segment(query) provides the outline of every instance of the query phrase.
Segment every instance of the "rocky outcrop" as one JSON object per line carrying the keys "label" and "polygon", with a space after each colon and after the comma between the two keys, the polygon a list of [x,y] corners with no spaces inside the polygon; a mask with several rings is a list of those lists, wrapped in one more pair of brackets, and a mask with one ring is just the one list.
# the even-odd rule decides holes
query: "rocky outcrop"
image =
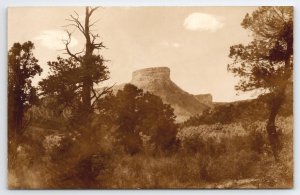
{"label": "rocky outcrop", "polygon": [[197,100],[201,103],[203,103],[210,107],[213,107],[212,95],[210,94],[200,94],[198,95],[194,95]]}
{"label": "rocky outcrop", "polygon": [[[151,68],[148,68],[137,70],[132,73],[132,79],[130,83],[145,91],[147,91],[161,97],[164,103],[170,104],[173,107],[175,115],[177,116],[176,121],[181,122],[187,119],[191,116],[202,113],[204,110],[209,108],[212,103],[211,101],[212,99],[211,95],[207,94],[203,95],[203,97],[200,95],[195,96],[186,92],[179,87],[171,80],[170,75],[170,69],[167,67],[155,67]],[[116,89],[121,89],[125,86],[123,85],[116,86],[114,91],[116,92]]]}
{"label": "rocky outcrop", "polygon": [[169,104],[174,108],[174,112],[177,116],[176,120],[179,122],[183,121],[193,115],[201,113],[204,110],[208,108],[206,104],[200,102],[195,96],[186,92],[176,85],[170,78],[170,69],[167,67],[156,67],[154,68],[149,68],[138,70],[133,72],[132,77],[131,83],[139,88],[143,89],[144,91],[148,91],[162,98],[163,102]]}
{"label": "rocky outcrop", "polygon": [[170,76],[170,69],[167,67],[155,67],[153,68],[148,68],[137,70],[132,73],[132,78],[131,83],[136,85],[143,86],[148,86],[149,88],[149,84],[153,87],[156,88],[155,85],[151,85],[152,84],[156,82],[160,83],[163,82],[171,81]]}

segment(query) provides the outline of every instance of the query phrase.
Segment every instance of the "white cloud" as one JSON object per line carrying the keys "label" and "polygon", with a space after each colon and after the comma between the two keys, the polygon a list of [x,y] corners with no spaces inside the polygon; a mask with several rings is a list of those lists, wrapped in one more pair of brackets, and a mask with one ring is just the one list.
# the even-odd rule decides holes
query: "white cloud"
{"label": "white cloud", "polygon": [[161,45],[165,47],[169,47],[178,48],[180,47],[180,44],[176,42],[172,42],[165,41],[161,42]]}
{"label": "white cloud", "polygon": [[[67,33],[65,31],[57,30],[44,30],[46,31],[42,31],[40,35],[37,36],[33,39],[39,40],[43,46],[49,49],[53,50],[57,50],[64,49],[65,45],[64,46],[63,40],[66,40],[68,37]],[[76,38],[72,37],[72,41],[69,45],[70,49],[78,44],[78,40]]]}
{"label": "white cloud", "polygon": [[171,44],[173,45],[172,46],[176,48],[179,48],[180,46],[180,44],[175,42]]}
{"label": "white cloud", "polygon": [[207,31],[214,32],[220,29],[224,26],[224,23],[222,22],[223,18],[219,17],[214,15],[197,12],[195,12],[186,17],[184,21],[184,27],[189,30],[196,31]]}

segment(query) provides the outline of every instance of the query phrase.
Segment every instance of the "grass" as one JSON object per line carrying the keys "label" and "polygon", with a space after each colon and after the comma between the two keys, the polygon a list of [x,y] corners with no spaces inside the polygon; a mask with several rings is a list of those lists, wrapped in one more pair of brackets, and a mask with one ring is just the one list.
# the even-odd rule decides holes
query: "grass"
{"label": "grass", "polygon": [[[77,144],[78,139],[72,140],[61,139],[54,136],[50,137],[48,132],[44,135],[39,130],[39,139],[28,135],[30,139],[20,145],[14,167],[9,170],[9,188],[107,188],[111,189],[120,188],[195,188],[289,188],[293,186],[293,117],[282,117],[275,121],[281,133],[282,147],[280,155],[280,162],[275,162],[269,147],[267,137],[264,130],[265,122],[254,122],[250,125],[240,124],[218,125],[207,125],[183,129],[179,132],[177,136],[181,144],[177,152],[173,153],[159,153],[155,151],[147,151],[133,155],[127,154],[122,150],[122,146],[117,145],[106,136],[100,135],[106,139],[99,139],[97,147],[88,142]],[[90,151],[93,147],[93,152],[84,153],[84,151]]]}

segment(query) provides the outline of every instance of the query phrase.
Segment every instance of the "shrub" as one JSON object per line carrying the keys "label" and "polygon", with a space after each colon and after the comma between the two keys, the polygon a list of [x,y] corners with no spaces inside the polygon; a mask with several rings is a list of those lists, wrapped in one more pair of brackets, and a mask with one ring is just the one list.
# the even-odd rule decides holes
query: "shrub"
{"label": "shrub", "polygon": [[114,124],[118,126],[115,133],[116,137],[124,147],[125,151],[131,154],[135,154],[141,152],[143,149],[143,142],[140,134],[142,134],[149,137],[148,143],[154,147],[155,152],[160,151],[172,151],[177,145],[176,135],[177,133],[177,126],[175,123],[175,117],[174,112],[170,105],[164,104],[161,98],[148,92],[144,92],[133,85],[128,84],[125,85],[123,90],[119,90],[116,95],[111,95],[106,97],[99,103],[99,107],[104,108],[99,112],[104,114],[108,113],[108,118]]}

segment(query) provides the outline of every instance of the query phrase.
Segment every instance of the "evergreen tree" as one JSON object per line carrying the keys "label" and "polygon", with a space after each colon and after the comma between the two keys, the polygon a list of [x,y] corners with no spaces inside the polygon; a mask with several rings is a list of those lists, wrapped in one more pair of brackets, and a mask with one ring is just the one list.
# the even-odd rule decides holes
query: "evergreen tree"
{"label": "evergreen tree", "polygon": [[293,69],[293,7],[260,7],[251,14],[247,14],[242,22],[242,26],[246,29],[252,31],[253,39],[248,45],[239,44],[230,47],[230,52],[229,57],[233,58],[233,63],[228,65],[228,70],[241,78],[240,82],[235,88],[242,91],[263,90],[267,93],[269,108],[269,116],[267,126],[266,128],[268,133],[270,144],[272,148],[275,159],[278,159],[278,152],[280,148],[279,139],[275,124],[276,117],[284,101],[286,88],[289,82],[291,82]]}
{"label": "evergreen tree", "polygon": [[24,118],[24,114],[28,108],[37,102],[38,98],[37,94],[37,90],[32,84],[32,78],[38,74],[41,74],[42,70],[37,60],[34,56],[32,51],[34,48],[34,44],[29,41],[22,44],[18,43],[14,43],[8,53],[8,119],[9,137],[11,138],[22,134],[25,124]]}

